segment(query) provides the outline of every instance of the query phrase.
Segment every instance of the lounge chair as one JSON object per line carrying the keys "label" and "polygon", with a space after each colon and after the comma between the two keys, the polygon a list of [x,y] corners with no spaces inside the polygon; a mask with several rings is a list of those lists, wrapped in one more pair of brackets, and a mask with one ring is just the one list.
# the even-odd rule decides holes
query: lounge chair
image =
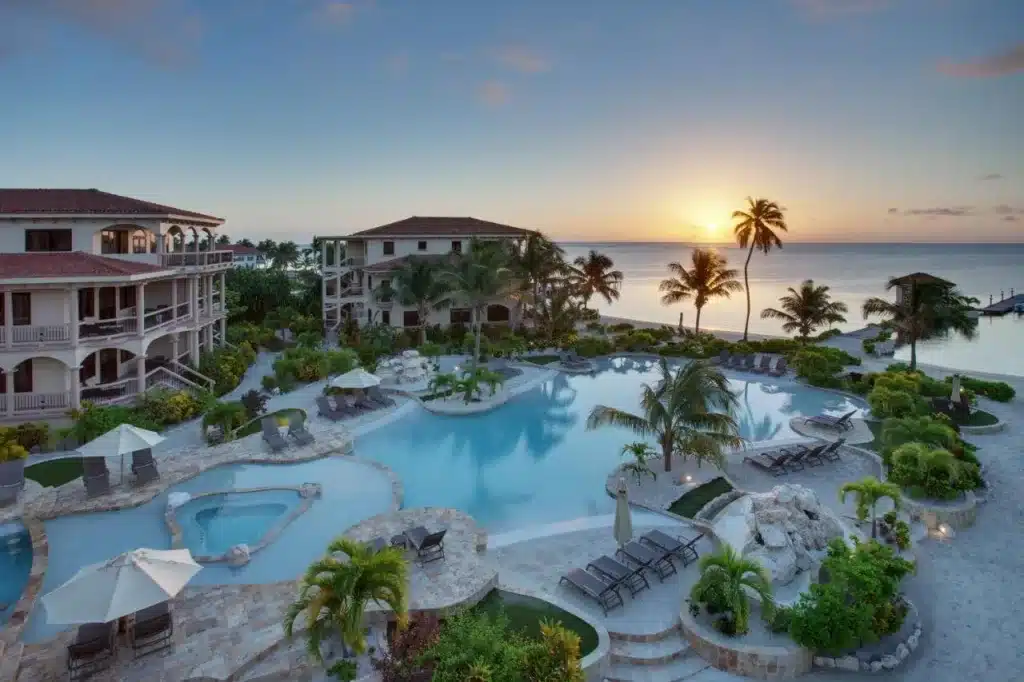
{"label": "lounge chair", "polygon": [[381,391],[379,387],[374,386],[367,389],[367,395],[370,400],[375,402],[384,407],[395,406],[395,400],[387,396]]}
{"label": "lounge chair", "polygon": [[281,435],[278,429],[277,424],[273,417],[266,417],[261,421],[262,431],[262,439],[267,442],[273,452],[277,452],[287,447],[287,441]]}
{"label": "lounge chair", "polygon": [[847,438],[841,438],[831,443],[820,452],[819,455],[823,460],[833,461],[834,462],[841,461],[841,457],[839,451],[845,442]]}
{"label": "lounge chair", "polygon": [[787,362],[785,357],[780,357],[775,366],[775,368],[769,371],[769,374],[776,377],[780,377],[786,374],[787,370]]}
{"label": "lounge chair", "polygon": [[67,663],[70,680],[83,679],[109,667],[114,660],[116,637],[115,622],[109,623],[89,623],[79,626],[74,642],[67,647],[68,656]]}
{"label": "lounge chair", "polygon": [[755,365],[756,355],[752,354],[749,354],[744,357],[742,370],[752,372],[755,370]]}
{"label": "lounge chair", "polygon": [[608,611],[624,603],[621,596],[614,585],[608,583],[596,576],[582,569],[574,568],[560,578],[559,584],[566,582],[590,598],[598,602],[607,616]]}
{"label": "lounge chair", "polygon": [[443,540],[447,530],[443,530],[430,534],[425,527],[419,526],[405,532],[405,536],[417,553],[417,560],[421,565],[437,560],[445,560]]}
{"label": "lounge chair", "polygon": [[368,411],[380,409],[382,405],[370,399],[366,395],[362,395],[354,398],[352,405],[357,409]]}
{"label": "lounge chair", "polygon": [[143,485],[159,479],[159,474],[150,448],[132,452],[132,472],[135,476],[135,485]]}
{"label": "lounge chair", "polygon": [[811,466],[817,466],[823,463],[820,457],[820,452],[825,448],[827,444],[824,444],[811,448],[804,447],[796,451],[787,451],[790,455],[784,463],[784,467],[789,471],[800,471],[805,468],[805,464]]}
{"label": "lounge chair", "polygon": [[563,366],[573,369],[589,368],[591,366],[588,360],[579,356],[574,352],[562,353],[560,360]]}
{"label": "lounge chair", "polygon": [[674,564],[671,560],[671,553],[660,550],[656,551],[634,540],[619,548],[616,552],[638,565],[654,571],[662,582],[669,576],[677,572]]}
{"label": "lounge chair", "polygon": [[715,364],[724,366],[728,364],[730,357],[729,351],[723,349],[720,353],[718,357],[712,359],[712,363]]}
{"label": "lounge chair", "polygon": [[727,362],[723,364],[728,368],[737,368],[741,366],[742,362],[743,356],[738,354],[731,354]]}
{"label": "lounge chair", "polygon": [[134,623],[130,633],[130,640],[135,658],[168,648],[172,646],[173,628],[173,621],[168,602],[165,601],[136,612],[134,616]]}
{"label": "lounge chair", "polygon": [[293,414],[290,419],[289,428],[289,433],[301,446],[310,445],[316,440],[311,433],[305,428],[302,416],[297,414]]}
{"label": "lounge chair", "polygon": [[696,550],[696,544],[704,537],[703,533],[689,540],[677,539],[660,530],[655,529],[648,532],[639,538],[641,542],[680,558],[683,563],[684,567],[697,560],[699,556]]}
{"label": "lounge chair", "polygon": [[827,428],[838,430],[846,430],[853,427],[851,419],[857,410],[853,410],[839,417],[827,415],[818,415],[807,418],[805,422]]}
{"label": "lounge chair", "polygon": [[338,408],[349,416],[356,416],[377,409],[377,406],[363,406],[358,403],[354,396],[348,395],[335,396]]}
{"label": "lounge chair", "polygon": [[639,591],[651,588],[642,568],[633,569],[623,564],[610,556],[604,555],[586,565],[588,569],[592,569],[600,577],[608,579],[613,586],[625,586],[634,597]]}
{"label": "lounge chair", "polygon": [[92,498],[110,493],[111,489],[109,475],[109,471],[107,468],[105,458],[101,457],[82,457],[83,475],[83,479],[88,497]]}
{"label": "lounge chair", "polygon": [[762,453],[745,456],[742,462],[749,462],[753,465],[774,476],[780,476],[788,473],[785,464],[791,456],[784,453],[775,458],[767,453]]}
{"label": "lounge chair", "polygon": [[319,415],[332,421],[336,421],[341,419],[345,416],[343,412],[332,406],[328,397],[326,396],[320,396],[316,398],[316,403]]}
{"label": "lounge chair", "polygon": [[762,353],[761,358],[761,362],[756,367],[750,368],[754,373],[763,374],[770,372],[771,356]]}

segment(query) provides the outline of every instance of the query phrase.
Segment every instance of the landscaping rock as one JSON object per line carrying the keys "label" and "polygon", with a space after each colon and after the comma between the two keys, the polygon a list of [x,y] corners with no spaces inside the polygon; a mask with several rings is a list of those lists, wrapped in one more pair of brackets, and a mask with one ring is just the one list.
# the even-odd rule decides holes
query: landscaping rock
{"label": "landscaping rock", "polygon": [[882,661],[873,661],[870,665],[870,671],[874,673],[880,672],[883,668],[883,664]]}
{"label": "landscaping rock", "polygon": [[887,670],[892,670],[898,667],[900,661],[893,655],[887,655],[882,658],[881,663],[881,667]]}
{"label": "landscaping rock", "polygon": [[918,645],[919,641],[919,634],[915,633],[908,638],[906,643],[909,650],[912,651],[916,649]]}
{"label": "landscaping rock", "polygon": [[910,650],[905,644],[901,643],[897,648],[896,652],[896,656],[899,661],[904,661],[909,656]]}
{"label": "landscaping rock", "polygon": [[836,664],[836,660],[831,657],[827,657],[815,656],[813,659],[813,665],[824,668],[835,668]]}
{"label": "landscaping rock", "polygon": [[859,670],[860,666],[859,662],[856,656],[851,655],[834,659],[835,667],[839,669],[855,672]]}

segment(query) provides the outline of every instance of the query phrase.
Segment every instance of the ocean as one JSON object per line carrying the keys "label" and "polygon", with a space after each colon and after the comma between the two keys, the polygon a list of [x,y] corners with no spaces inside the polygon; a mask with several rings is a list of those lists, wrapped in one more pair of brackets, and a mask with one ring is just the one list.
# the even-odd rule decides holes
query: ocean
{"label": "ocean", "polygon": [[[1024,244],[789,244],[766,255],[755,252],[750,265],[751,308],[750,332],[782,336],[779,321],[759,319],[762,308],[778,306],[778,298],[807,278],[830,287],[833,299],[845,302],[849,306],[848,322],[836,327],[847,332],[866,325],[860,310],[862,302],[871,296],[892,297],[884,290],[887,278],[917,272],[926,272],[956,283],[962,293],[978,298],[982,306],[1009,294],[1024,292]],[[677,324],[682,311],[685,325],[692,327],[696,315],[692,303],[664,307],[660,302],[659,282],[668,276],[667,263],[678,260],[687,266],[694,245],[678,243],[593,243],[571,242],[561,244],[570,260],[595,249],[611,257],[625,276],[620,299],[611,305],[598,301],[597,308],[605,315]],[[1012,314],[1002,317],[981,317],[978,336],[970,343],[956,337],[918,344],[918,362],[967,370],[1024,376],[1024,353],[1020,352],[1024,335],[1024,316]],[[742,331],[746,305],[743,291],[727,299],[716,299],[703,308],[701,328]],[[732,245],[713,245],[741,275],[746,252]],[[908,349],[899,349],[897,359],[909,357]]]}

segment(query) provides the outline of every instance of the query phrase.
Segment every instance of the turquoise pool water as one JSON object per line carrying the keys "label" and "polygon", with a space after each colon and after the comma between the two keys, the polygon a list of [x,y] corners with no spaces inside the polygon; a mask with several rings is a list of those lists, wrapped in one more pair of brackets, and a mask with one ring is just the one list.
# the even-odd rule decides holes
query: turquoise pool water
{"label": "turquoise pool water", "polygon": [[[605,492],[606,476],[621,459],[621,446],[638,439],[631,431],[609,427],[587,432],[584,422],[594,405],[602,404],[637,412],[643,383],[655,384],[660,372],[654,363],[619,358],[605,363],[602,373],[572,376],[561,374],[494,411],[471,417],[440,417],[421,411],[406,418],[398,425],[372,432],[356,440],[355,455],[379,461],[394,469],[405,486],[405,506],[449,506],[466,511],[493,532],[614,511],[614,502]],[[755,375],[730,382],[739,399],[738,419],[741,435],[753,442],[797,436],[788,425],[793,416],[825,413],[838,415],[860,407],[843,396]]]}
{"label": "turquoise pool water", "polygon": [[[356,439],[355,455],[382,462],[396,471],[404,486],[406,507],[428,506],[456,507],[469,513],[492,533],[527,530],[531,526],[613,513],[614,503],[603,491],[607,474],[620,460],[621,446],[637,437],[616,427],[586,431],[586,417],[596,403],[637,411],[642,383],[654,383],[659,375],[653,363],[618,359],[606,363],[597,375],[556,376],[487,414],[445,418],[420,410]],[[192,584],[263,583],[296,578],[344,529],[391,507],[390,481],[383,474],[360,464],[334,458],[292,465],[232,465],[212,470],[169,490],[194,493],[319,482],[324,495],[245,566],[235,568],[222,564],[209,564],[193,578]],[[143,506],[119,511],[64,517],[46,522],[51,557],[42,592],[58,587],[81,567],[138,547],[168,548],[170,540],[164,519],[167,491]],[[843,396],[753,375],[731,383],[739,398],[738,420],[743,437],[756,441],[793,437],[788,422],[794,416],[823,413],[840,414],[858,407]],[[207,541],[225,549],[267,525],[279,509],[248,510],[247,518],[194,517],[197,530],[205,525],[216,538]],[[41,607],[36,608],[23,636],[28,641],[40,641],[64,628],[47,624]]]}
{"label": "turquoise pool water", "polygon": [[286,490],[268,490],[206,496],[186,502],[174,512],[181,529],[183,544],[195,555],[220,556],[236,545],[243,544],[253,547],[273,529],[283,522],[286,518],[299,504],[301,500],[298,491]]}
{"label": "turquoise pool water", "polygon": [[6,624],[27,583],[32,565],[32,549],[30,535],[22,523],[11,523],[0,524],[0,626]]}

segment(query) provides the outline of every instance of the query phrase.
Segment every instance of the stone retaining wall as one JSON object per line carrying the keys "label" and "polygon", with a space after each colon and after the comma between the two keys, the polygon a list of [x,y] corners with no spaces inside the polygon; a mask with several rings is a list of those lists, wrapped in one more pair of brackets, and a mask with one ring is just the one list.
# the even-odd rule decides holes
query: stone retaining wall
{"label": "stone retaining wall", "polygon": [[959,426],[961,434],[972,435],[981,435],[997,433],[1002,431],[1007,427],[1007,422],[1001,420],[996,423],[982,426]]}
{"label": "stone retaining wall", "polygon": [[908,600],[904,600],[908,607],[907,619],[914,623],[910,634],[904,641],[899,641],[889,654],[860,655],[854,654],[839,657],[819,656],[814,656],[813,661],[814,666],[822,668],[831,668],[855,672],[866,672],[875,673],[893,670],[902,664],[917,647],[922,633],[921,621],[916,606]]}
{"label": "stone retaining wall", "polygon": [[905,495],[902,500],[902,506],[912,519],[920,521],[930,530],[936,530],[940,524],[946,524],[957,531],[973,526],[976,520],[978,501],[977,495],[970,491],[966,491],[964,500],[956,503],[930,503],[925,500],[914,500]]}
{"label": "stone retaining wall", "polygon": [[702,521],[711,522],[717,514],[734,501],[747,494],[729,481],[733,489],[714,498],[707,503],[696,513],[694,518]]}
{"label": "stone retaining wall", "polygon": [[723,671],[756,679],[767,680],[791,679],[810,672],[812,668],[812,655],[810,651],[795,644],[791,647],[777,646],[760,646],[743,644],[741,639],[727,640],[725,636],[698,625],[685,606],[680,613],[682,635],[697,654],[711,665]]}

